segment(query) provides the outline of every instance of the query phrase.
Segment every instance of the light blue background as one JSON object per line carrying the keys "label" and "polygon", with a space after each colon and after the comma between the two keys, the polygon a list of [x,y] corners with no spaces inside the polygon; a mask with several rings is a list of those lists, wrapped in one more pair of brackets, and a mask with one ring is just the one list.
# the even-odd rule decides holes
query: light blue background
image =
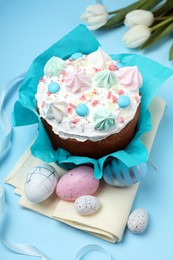
{"label": "light blue background", "polygon": [[[78,250],[83,246],[90,244],[97,244],[107,249],[115,260],[151,260],[155,259],[160,260],[164,259],[169,260],[173,260],[172,242],[173,226],[172,222],[173,216],[173,208],[172,204],[173,192],[173,89],[173,76],[161,88],[158,95],[166,100],[167,104],[167,108],[165,114],[158,131],[151,153],[151,158],[158,169],[156,172],[150,165],[146,177],[140,185],[135,201],[132,208],[144,207],[149,212],[149,225],[147,231],[143,234],[139,235],[135,235],[126,230],[122,242],[117,244],[112,244],[56,221],[22,208],[17,204],[19,197],[13,193],[14,188],[4,183],[6,193],[7,204],[6,215],[0,217],[0,232],[4,234],[6,239],[12,242],[30,244],[38,247],[45,252],[51,260],[73,260]],[[94,1],[84,1],[78,0],[74,1],[46,0],[0,0],[0,90],[10,79],[27,70],[35,57],[37,56],[82,22],[79,17],[87,6],[94,3]],[[173,69],[173,63],[168,61],[168,53],[172,42],[169,36],[153,47],[146,51],[129,50],[125,48],[121,40],[126,29],[125,27],[121,27],[108,31],[95,31],[93,33],[102,46],[103,49],[110,54],[117,53],[136,53],[141,54]],[[0,160],[0,183],[3,183],[5,178],[37,134],[37,125],[15,128],[13,133],[12,146],[4,155]],[[9,251],[0,243],[0,259],[3,260],[33,260],[37,258],[15,254]],[[104,3],[110,11],[126,5],[133,1],[127,0],[122,2],[118,1],[105,0]],[[9,117],[12,111],[14,103],[17,98],[17,93],[14,93],[8,101],[6,107]],[[92,253],[82,259],[92,259],[98,260],[106,259],[100,253]]]}

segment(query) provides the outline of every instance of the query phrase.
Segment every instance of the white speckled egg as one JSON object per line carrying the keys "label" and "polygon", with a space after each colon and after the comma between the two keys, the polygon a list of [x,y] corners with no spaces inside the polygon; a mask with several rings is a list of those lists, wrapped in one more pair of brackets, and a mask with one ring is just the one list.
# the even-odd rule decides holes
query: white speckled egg
{"label": "white speckled egg", "polygon": [[127,224],[129,230],[134,233],[139,233],[143,232],[146,228],[148,223],[148,215],[144,208],[139,208],[137,209],[131,213],[128,219]]}
{"label": "white speckled egg", "polygon": [[51,196],[55,189],[58,181],[58,175],[55,169],[51,165],[47,164],[40,164],[40,165],[33,167],[29,173],[27,174],[26,181],[24,185],[24,189],[25,195],[28,200],[32,202],[37,203],[41,202],[45,200],[49,197]]}
{"label": "white speckled egg", "polygon": [[80,197],[75,200],[74,205],[76,212],[81,215],[90,215],[98,211],[101,205],[99,199],[94,196],[89,195],[85,195]]}

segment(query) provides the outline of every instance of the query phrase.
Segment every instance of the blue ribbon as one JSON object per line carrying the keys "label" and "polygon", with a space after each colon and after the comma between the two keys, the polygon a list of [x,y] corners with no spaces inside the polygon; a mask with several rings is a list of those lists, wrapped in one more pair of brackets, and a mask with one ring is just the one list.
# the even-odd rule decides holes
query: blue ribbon
{"label": "blue ribbon", "polygon": [[79,250],[76,256],[75,260],[80,260],[84,258],[82,257],[92,251],[98,251],[102,253],[106,256],[106,259],[111,260],[112,260],[112,258],[110,254],[102,247],[98,245],[94,244],[90,244],[90,245],[85,246]]}
{"label": "blue ribbon", "polygon": [[5,194],[3,186],[0,184],[0,215],[4,213],[3,212],[5,211]]}
{"label": "blue ribbon", "polygon": [[[49,260],[45,254],[39,249],[36,247],[31,245],[14,243],[4,240],[0,238],[0,242],[8,249],[13,252],[19,254],[33,256],[37,257],[41,257],[42,260]],[[75,260],[79,260],[82,259],[83,256],[92,251],[99,251],[103,253],[107,258],[108,260],[112,260],[112,259],[110,255],[105,249],[98,245],[91,245],[93,244],[82,247],[80,250],[79,250],[75,258]],[[3,187],[0,183],[0,215],[5,214],[5,192]]]}
{"label": "blue ribbon", "polygon": [[[22,244],[12,243],[8,241],[6,241],[2,239],[0,239],[0,240],[6,248],[10,249],[9,250],[19,254],[41,257],[42,260],[48,260],[48,259],[45,255],[41,250],[34,246]],[[0,214],[6,213],[5,212],[5,192],[3,187],[0,183]]]}
{"label": "blue ribbon", "polygon": [[11,138],[12,134],[12,128],[11,124],[8,119],[7,115],[5,111],[5,103],[6,99],[11,92],[15,89],[15,90],[18,89],[25,77],[26,73],[23,73],[21,74],[15,78],[9,81],[6,85],[2,90],[0,94],[0,128],[1,126],[3,133],[5,130],[5,136],[2,138],[1,136],[0,143],[0,155],[6,150],[10,143]]}

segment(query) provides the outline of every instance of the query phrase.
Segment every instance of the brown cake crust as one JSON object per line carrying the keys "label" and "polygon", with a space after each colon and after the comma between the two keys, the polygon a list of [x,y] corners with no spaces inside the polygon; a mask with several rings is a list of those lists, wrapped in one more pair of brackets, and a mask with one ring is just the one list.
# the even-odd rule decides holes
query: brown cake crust
{"label": "brown cake crust", "polygon": [[134,136],[136,127],[140,112],[140,106],[138,106],[137,112],[132,120],[118,133],[113,134],[102,140],[95,142],[89,140],[82,142],[72,138],[64,139],[61,138],[52,131],[52,127],[47,123],[47,121],[42,118],[42,121],[54,149],[57,150],[59,147],[64,149],[68,151],[72,155],[80,156],[84,156],[93,158],[98,159],[106,155],[114,152],[120,150],[122,150],[127,146]]}

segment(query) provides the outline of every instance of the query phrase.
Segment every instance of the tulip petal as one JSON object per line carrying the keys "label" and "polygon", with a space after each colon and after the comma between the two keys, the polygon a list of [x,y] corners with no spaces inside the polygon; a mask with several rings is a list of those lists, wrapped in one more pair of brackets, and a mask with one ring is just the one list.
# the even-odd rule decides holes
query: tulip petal
{"label": "tulip petal", "polygon": [[136,48],[140,46],[149,38],[151,34],[151,29],[144,25],[137,25],[133,27],[128,31],[124,34],[123,41],[125,43],[126,47],[131,48]]}
{"label": "tulip petal", "polygon": [[154,20],[154,16],[152,12],[145,10],[134,10],[130,12],[125,16],[124,24],[129,28],[131,28],[137,25],[140,25],[151,26]]}
{"label": "tulip petal", "polygon": [[89,31],[90,30],[95,30],[101,27],[106,24],[106,23],[108,19],[108,13],[104,5],[98,4],[94,4],[96,5],[91,5],[86,8],[85,13],[82,14],[80,18],[87,23]]}
{"label": "tulip petal", "polygon": [[86,21],[89,25],[93,25],[101,23],[105,22],[104,23],[107,21],[107,16],[103,15],[102,16],[98,16],[92,17],[88,20]]}
{"label": "tulip petal", "polygon": [[107,10],[105,6],[100,4],[93,4],[95,5],[91,5],[86,8],[86,12],[88,13],[92,13],[97,15],[98,14],[99,15],[105,13],[107,13]]}

